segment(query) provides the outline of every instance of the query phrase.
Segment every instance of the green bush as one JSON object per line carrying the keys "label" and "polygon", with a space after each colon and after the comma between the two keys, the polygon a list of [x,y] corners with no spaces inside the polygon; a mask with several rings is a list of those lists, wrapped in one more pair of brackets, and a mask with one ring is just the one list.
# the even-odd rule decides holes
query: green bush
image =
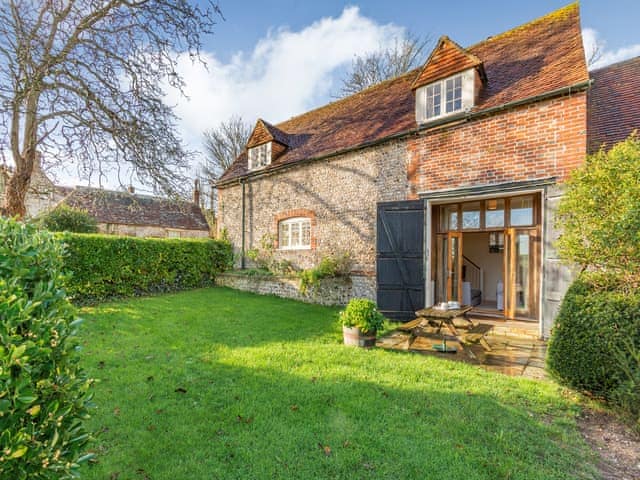
{"label": "green bush", "polygon": [[73,335],[78,322],[74,310],[62,289],[63,250],[61,245],[47,231],[38,231],[36,227],[0,218],[0,478],[13,480],[70,478],[82,461],[86,461],[89,457],[82,454],[89,437],[82,424],[88,416],[90,382],[78,366]]}
{"label": "green bush", "polygon": [[620,359],[629,357],[628,347],[640,352],[640,292],[630,294],[622,291],[611,277],[606,278],[601,275],[582,274],[567,291],[556,319],[549,345],[547,361],[549,369],[553,374],[572,387],[612,401],[619,397],[620,389],[634,377],[638,379],[640,365],[630,363],[625,366]]}
{"label": "green bush", "polygon": [[98,231],[96,219],[90,215],[84,210],[73,208],[65,205],[61,205],[41,216],[39,220],[42,226],[48,230],[55,232],[94,233]]}
{"label": "green bush", "polygon": [[384,317],[378,310],[374,302],[367,299],[351,299],[345,309],[339,312],[338,317],[341,324],[347,327],[357,327],[363,332],[375,332],[383,327]]}
{"label": "green bush", "polygon": [[89,235],[65,233],[60,236],[66,245],[65,265],[72,275],[67,284],[68,291],[75,300],[81,302],[93,302],[115,297],[122,297],[200,287],[213,284],[217,274],[231,266],[233,257],[231,246],[226,242],[207,239],[148,239],[102,235]]}
{"label": "green bush", "polygon": [[300,289],[301,293],[306,294],[310,288],[318,285],[323,278],[338,277],[347,276],[350,272],[353,263],[352,258],[350,253],[341,253],[330,256],[323,257],[316,267],[304,270],[299,272],[300,284]]}
{"label": "green bush", "polygon": [[251,249],[246,252],[246,256],[255,264],[258,270],[267,270],[276,275],[290,275],[295,273],[296,269],[294,265],[290,260],[284,259],[276,260],[275,253],[275,236],[266,233],[260,240],[260,244],[258,248]]}
{"label": "green bush", "polygon": [[614,403],[624,412],[630,415],[635,421],[635,427],[640,433],[640,347],[636,345],[629,339],[623,342],[622,348],[617,350],[617,357],[623,373],[623,380],[618,388],[613,392],[612,399]]}
{"label": "green bush", "polygon": [[624,278],[629,287],[637,289],[640,284],[640,190],[640,139],[634,134],[625,141],[617,144],[609,150],[602,150],[588,157],[583,166],[575,170],[566,184],[566,192],[560,203],[556,222],[562,233],[556,245],[562,258],[569,263],[579,265],[585,269],[617,274],[619,278]]}

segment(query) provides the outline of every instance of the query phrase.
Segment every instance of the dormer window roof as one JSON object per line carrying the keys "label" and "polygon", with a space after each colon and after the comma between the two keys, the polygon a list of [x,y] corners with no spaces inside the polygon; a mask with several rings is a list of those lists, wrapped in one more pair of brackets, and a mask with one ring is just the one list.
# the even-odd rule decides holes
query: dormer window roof
{"label": "dormer window roof", "polygon": [[265,167],[270,164],[286,151],[289,145],[289,139],[287,134],[276,127],[261,119],[259,119],[247,143],[247,152],[248,170],[253,170]]}
{"label": "dormer window roof", "polygon": [[450,77],[466,70],[473,69],[477,71],[481,81],[485,84],[486,78],[483,63],[477,56],[472,54],[446,36],[442,36],[433,50],[419,74],[414,81],[412,85],[413,90],[442,79]]}
{"label": "dormer window roof", "polygon": [[481,88],[486,78],[481,60],[444,36],[439,41],[420,73],[413,83],[412,88],[415,92],[416,108],[416,121],[420,124],[453,114],[471,110],[474,106]]}

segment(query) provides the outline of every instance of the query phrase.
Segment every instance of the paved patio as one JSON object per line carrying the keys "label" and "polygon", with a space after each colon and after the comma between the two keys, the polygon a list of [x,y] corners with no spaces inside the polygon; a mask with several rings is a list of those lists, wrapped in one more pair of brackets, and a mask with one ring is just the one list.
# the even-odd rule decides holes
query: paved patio
{"label": "paved patio", "polygon": [[[435,327],[422,325],[411,331],[403,331],[400,324],[399,328],[378,339],[377,346],[381,348],[431,355],[450,360],[464,362],[477,365],[488,370],[495,371],[509,375],[540,379],[547,377],[544,368],[545,364],[546,346],[545,342],[536,338],[532,335],[524,335],[517,330],[511,331],[507,328],[496,328],[485,337],[492,350],[487,352],[480,344],[467,344],[461,345],[459,341],[443,329],[438,334]],[[453,353],[442,353],[434,350],[434,345],[441,345],[445,332],[447,346],[455,347],[457,351]],[[465,325],[456,325],[456,329],[462,329]]]}

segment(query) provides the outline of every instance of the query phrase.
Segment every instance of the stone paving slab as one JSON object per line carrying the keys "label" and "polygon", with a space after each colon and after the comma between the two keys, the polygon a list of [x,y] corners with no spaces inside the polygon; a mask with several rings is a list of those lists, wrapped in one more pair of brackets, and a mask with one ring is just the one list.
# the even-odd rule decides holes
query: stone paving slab
{"label": "stone paving slab", "polygon": [[514,376],[522,376],[534,379],[546,379],[545,366],[546,344],[542,340],[514,335],[490,334],[486,336],[487,341],[491,347],[492,351],[485,351],[480,345],[474,344],[461,345],[455,338],[447,335],[447,345],[457,347],[457,353],[442,353],[433,349],[433,344],[441,344],[443,332],[438,333],[436,328],[426,325],[413,329],[413,332],[395,330],[377,340],[377,346],[381,348],[406,351],[431,355],[450,360],[476,364],[488,370]]}

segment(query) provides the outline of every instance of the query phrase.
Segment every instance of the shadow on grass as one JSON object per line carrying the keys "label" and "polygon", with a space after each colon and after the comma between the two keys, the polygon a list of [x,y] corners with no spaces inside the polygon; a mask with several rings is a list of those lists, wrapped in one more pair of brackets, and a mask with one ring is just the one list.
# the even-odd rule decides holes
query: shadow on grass
{"label": "shadow on grass", "polygon": [[[585,451],[567,417],[548,407],[544,398],[532,399],[530,408],[505,402],[491,394],[460,391],[457,384],[425,375],[422,384],[407,381],[403,387],[372,381],[356,381],[345,372],[324,376],[322,364],[293,374],[279,369],[233,366],[214,361],[194,367],[186,364],[166,369],[151,381],[143,380],[143,371],[135,378],[124,379],[116,370],[102,372],[105,380],[95,395],[101,406],[92,423],[105,431],[98,441],[99,464],[87,470],[87,478],[107,478],[117,472],[125,479],[143,471],[155,480],[164,479],[369,478],[560,479],[596,478],[585,458]],[[371,366],[374,377],[379,367]]]}
{"label": "shadow on grass", "polygon": [[225,289],[215,288],[109,304],[86,310],[87,320],[81,339],[84,349],[82,361],[90,375],[100,379],[94,395],[99,408],[90,422],[93,430],[102,432],[94,446],[99,462],[83,469],[87,479],[119,478],[184,479],[356,479],[363,478],[574,479],[594,478],[589,457],[571,418],[574,404],[561,396],[553,385],[495,375],[469,366],[416,355],[401,355],[379,350],[366,351],[339,346],[341,336],[334,309]]}

